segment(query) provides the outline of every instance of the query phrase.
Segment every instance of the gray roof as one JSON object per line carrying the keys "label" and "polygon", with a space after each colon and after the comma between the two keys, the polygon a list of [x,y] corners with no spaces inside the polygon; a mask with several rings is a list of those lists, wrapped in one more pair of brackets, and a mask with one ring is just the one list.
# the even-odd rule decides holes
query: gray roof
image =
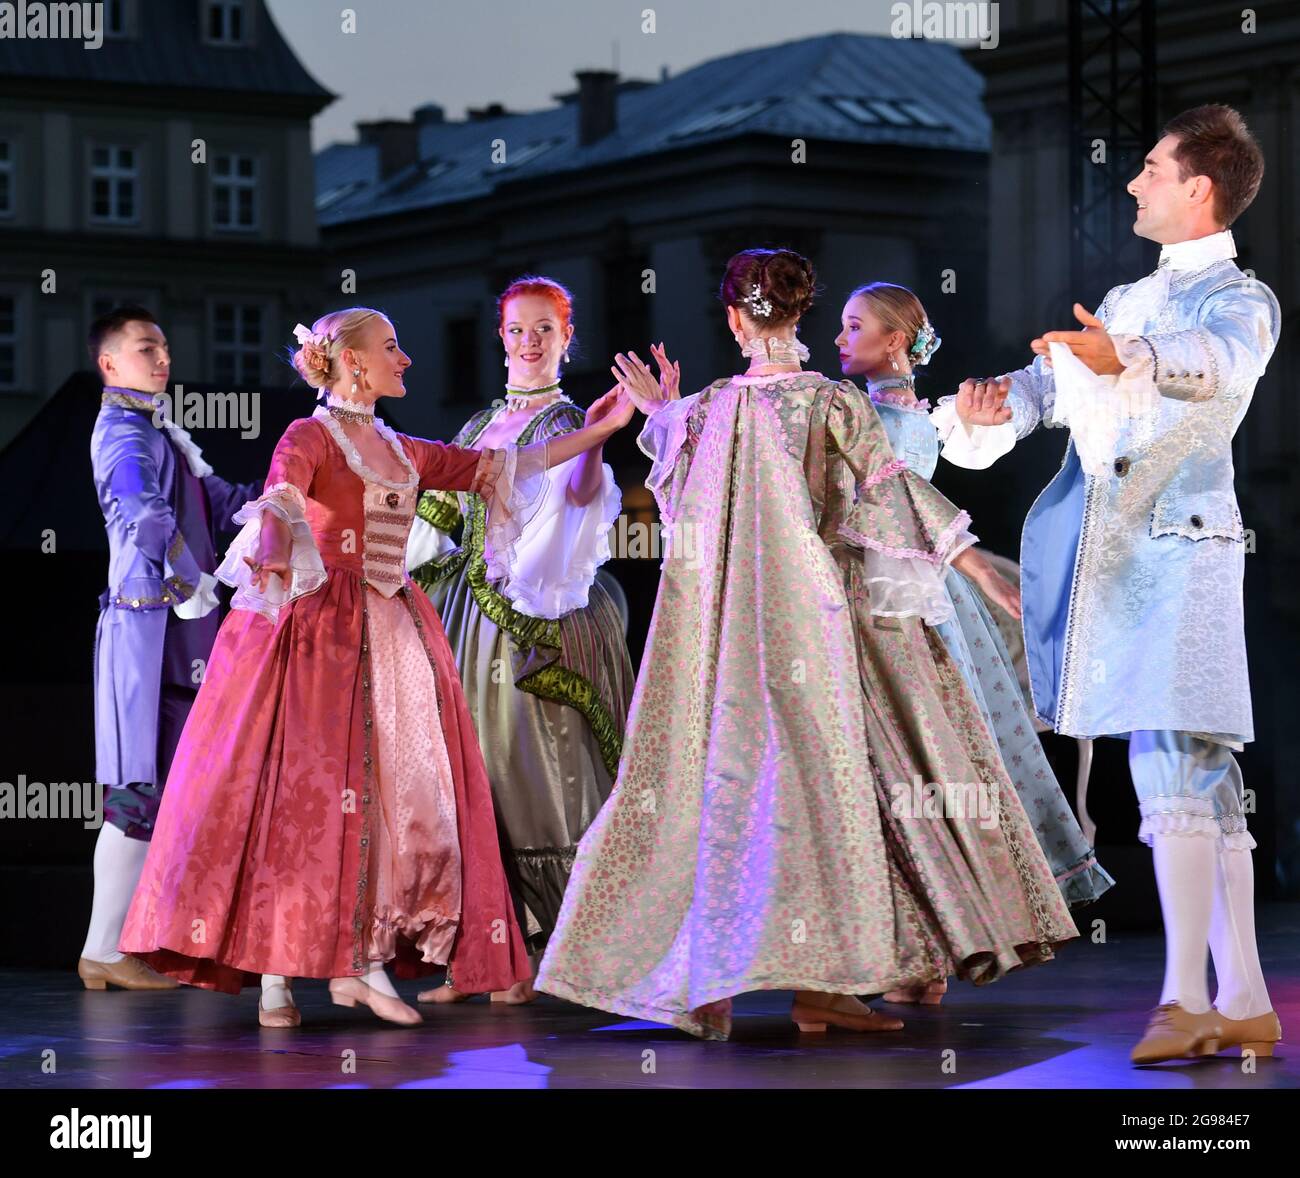
{"label": "gray roof", "polygon": [[305,68],[279,30],[262,0],[257,0],[255,43],[231,47],[208,44],[199,35],[200,4],[195,0],[140,0],[137,35],[123,39],[106,38],[100,48],[88,51],[81,42],[68,39],[0,39],[0,79],[130,85],[134,87],[165,87],[292,96],[315,100],[319,108],[335,98]]}
{"label": "gray roof", "polygon": [[[586,147],[577,142],[577,102],[538,111],[470,121],[426,124],[419,128],[419,163],[382,181],[378,174],[378,148],[369,144],[334,144],[316,156],[318,215],[322,226],[400,213],[475,198],[516,179],[595,167],[755,133],[855,143],[987,152],[991,125],[982,103],[984,80],[952,44],[837,32],[712,59],[663,82],[622,88],[617,98],[617,131]],[[491,142],[498,138],[506,141],[506,164],[491,163]]]}

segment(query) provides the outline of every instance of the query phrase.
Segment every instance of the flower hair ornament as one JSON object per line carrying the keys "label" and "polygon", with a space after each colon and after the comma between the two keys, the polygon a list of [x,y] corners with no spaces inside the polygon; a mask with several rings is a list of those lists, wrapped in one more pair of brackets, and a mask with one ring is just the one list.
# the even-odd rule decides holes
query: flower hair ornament
{"label": "flower hair ornament", "polygon": [[742,300],[748,307],[752,319],[759,320],[769,318],[772,314],[773,309],[771,301],[762,295],[760,288],[756,285],[752,285],[749,294]]}
{"label": "flower hair ornament", "polygon": [[931,357],[941,344],[941,338],[937,336],[933,326],[927,318],[918,330],[916,339],[909,350],[909,356],[914,365],[923,365],[928,364]]}
{"label": "flower hair ornament", "polygon": [[[293,328],[293,333],[302,351],[302,358],[306,367],[314,373],[319,373],[323,379],[327,377],[330,371],[332,361],[329,355],[329,347],[333,341],[329,335],[323,332],[317,333],[299,323]],[[322,387],[317,390],[318,399],[324,395],[326,390]]]}

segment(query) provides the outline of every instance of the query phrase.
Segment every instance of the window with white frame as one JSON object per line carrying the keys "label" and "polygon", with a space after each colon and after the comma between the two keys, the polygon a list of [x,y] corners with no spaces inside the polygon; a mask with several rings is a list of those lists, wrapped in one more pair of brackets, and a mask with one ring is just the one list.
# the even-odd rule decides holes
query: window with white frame
{"label": "window with white frame", "polygon": [[10,295],[0,294],[0,389],[11,389],[17,386],[17,310],[16,299]]}
{"label": "window with white frame", "polygon": [[138,152],[134,147],[111,145],[94,145],[91,150],[90,185],[90,220],[100,224],[133,224],[138,222],[139,173]]}
{"label": "window with white frame", "polygon": [[258,224],[258,163],[253,157],[235,153],[222,153],[214,157],[212,168],[212,218],[214,228],[230,230],[254,230]]}
{"label": "window with white frame", "polygon": [[0,217],[12,216],[14,209],[14,148],[11,140],[0,138]]}
{"label": "window with white frame", "polygon": [[247,32],[247,7],[243,0],[204,0],[204,31],[207,41],[218,44],[239,45],[245,43]]}
{"label": "window with white frame", "polygon": [[264,345],[263,307],[257,304],[218,302],[213,305],[212,320],[212,347],[214,379],[218,385],[225,387],[256,385],[262,383],[262,361]]}

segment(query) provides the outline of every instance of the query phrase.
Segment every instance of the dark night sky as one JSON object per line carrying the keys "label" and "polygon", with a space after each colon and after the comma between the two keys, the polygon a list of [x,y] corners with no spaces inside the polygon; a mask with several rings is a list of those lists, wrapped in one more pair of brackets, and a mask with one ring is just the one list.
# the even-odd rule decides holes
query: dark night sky
{"label": "dark night sky", "polygon": [[[509,109],[527,110],[550,106],[552,94],[572,89],[574,69],[617,67],[622,76],[657,79],[664,65],[674,74],[711,58],[750,48],[838,31],[885,33],[891,24],[891,0],[525,0],[358,0],[346,6],[331,0],[267,0],[275,20],[309,70],[340,98],[314,122],[314,146],[355,139],[354,122],[382,117],[407,118],[414,107],[432,101],[444,106],[448,118],[462,118],[465,108],[500,101]],[[356,34],[342,33],[340,12],[347,6],[356,12]],[[642,32],[643,11],[655,12],[656,32]]]}

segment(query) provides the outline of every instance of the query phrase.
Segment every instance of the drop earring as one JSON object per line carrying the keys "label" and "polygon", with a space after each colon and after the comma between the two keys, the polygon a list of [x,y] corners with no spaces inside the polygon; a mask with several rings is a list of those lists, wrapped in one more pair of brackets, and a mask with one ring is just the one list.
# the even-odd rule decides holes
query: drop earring
{"label": "drop earring", "polygon": [[569,363],[570,359],[568,351],[567,352],[567,348],[563,354],[563,362]]}
{"label": "drop earring", "polygon": [[895,357],[892,354],[890,357],[891,368],[895,371],[899,371],[899,366]]}
{"label": "drop earring", "polygon": [[[351,386],[351,394],[355,397],[358,391],[358,387],[355,379],[354,380]],[[361,373],[359,368],[354,368],[352,374],[354,378],[360,378]]]}
{"label": "drop earring", "polygon": [[503,358],[503,366],[508,369],[509,367],[509,357],[508,355]]}

